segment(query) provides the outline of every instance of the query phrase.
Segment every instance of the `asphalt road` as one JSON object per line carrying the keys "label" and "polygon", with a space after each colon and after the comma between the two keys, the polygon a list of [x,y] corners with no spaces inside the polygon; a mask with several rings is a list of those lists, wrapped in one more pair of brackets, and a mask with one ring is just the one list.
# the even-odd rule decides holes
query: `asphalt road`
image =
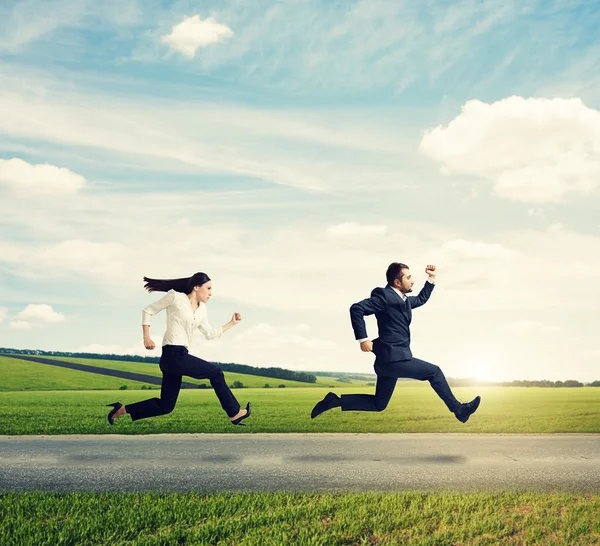
{"label": "asphalt road", "polygon": [[0,436],[0,491],[44,490],[49,491],[187,491],[316,491],[417,490],[454,489],[467,491],[509,489],[548,491],[552,490],[600,492],[600,435],[571,434],[561,435],[435,434],[168,434],[138,436],[109,435],[79,436]]}

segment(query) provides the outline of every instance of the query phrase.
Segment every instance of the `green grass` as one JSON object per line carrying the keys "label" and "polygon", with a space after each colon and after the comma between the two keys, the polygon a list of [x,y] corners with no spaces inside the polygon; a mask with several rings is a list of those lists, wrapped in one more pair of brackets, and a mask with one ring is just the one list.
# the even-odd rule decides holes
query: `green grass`
{"label": "green grass", "polygon": [[[312,384],[301,382],[270,377],[266,377],[230,372],[224,372],[228,383],[231,384],[235,381],[241,381],[246,387],[255,388],[263,387],[267,383],[272,387],[276,389],[278,385],[283,384],[287,387],[296,387],[305,388],[309,387],[342,386],[347,386],[351,384],[336,381],[332,378],[318,378],[317,384]],[[157,377],[161,377],[161,373],[158,364],[148,363],[80,358],[62,357],[54,357],[44,356],[43,358],[83,364],[91,366],[144,374]],[[197,384],[209,384],[208,380],[197,380],[186,376],[185,381]],[[0,357],[0,370],[3,370],[3,362],[6,360],[15,360]],[[365,383],[359,382],[353,382],[354,385],[360,385]],[[44,365],[50,368],[52,366]]]}
{"label": "green grass", "polygon": [[[52,366],[44,364],[9,358],[0,357],[0,391],[22,390],[29,391],[52,390],[81,390],[92,389],[97,390],[108,389],[115,390],[125,385],[128,389],[140,389],[151,385],[142,382],[96,374]],[[153,388],[159,388],[155,384]]]}
{"label": "green grass", "polygon": [[[0,434],[88,434],[121,433],[126,434],[224,432],[246,433],[261,432],[363,432],[404,433],[408,432],[525,433],[600,433],[600,388],[584,388],[465,387],[453,389],[459,399],[468,400],[478,392],[483,398],[477,413],[465,424],[459,423],[439,399],[427,383],[412,382],[398,385],[388,408],[383,412],[342,412],[338,408],[311,420],[310,411],[329,389],[308,388],[302,389],[237,389],[233,391],[241,404],[252,401],[253,413],[246,427],[231,427],[212,390],[182,390],[174,413],[133,423],[127,416],[119,419],[112,428],[106,421],[106,403],[120,401],[126,404],[158,395],[158,391],[98,391],[0,392]],[[356,392],[357,388],[335,389],[338,394]],[[363,387],[362,392],[374,392],[374,387]]]}
{"label": "green grass", "polygon": [[579,494],[515,492],[465,494],[444,492],[426,493],[407,492],[403,493],[300,494],[296,493],[224,494],[206,495],[198,493],[172,494],[14,493],[0,495],[0,544],[36,545],[165,545],[169,544],[310,546],[373,545],[481,546],[486,545],[570,546],[598,544],[600,540],[600,496]]}

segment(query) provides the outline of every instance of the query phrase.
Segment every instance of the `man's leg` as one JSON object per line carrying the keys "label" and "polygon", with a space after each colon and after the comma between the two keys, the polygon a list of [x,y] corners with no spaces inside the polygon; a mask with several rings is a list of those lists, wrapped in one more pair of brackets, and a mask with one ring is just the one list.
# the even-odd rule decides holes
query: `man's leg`
{"label": "man's leg", "polygon": [[395,377],[382,376],[378,375],[375,395],[359,394],[341,395],[341,405],[342,411],[370,411],[379,412],[384,410],[387,406],[396,386],[397,378]]}
{"label": "man's leg", "polygon": [[388,364],[389,372],[400,378],[410,378],[425,381],[429,381],[433,389],[444,402],[450,411],[454,413],[461,407],[461,403],[455,398],[441,369],[435,365],[419,359],[413,358],[412,360],[408,360],[393,362]]}
{"label": "man's leg", "polygon": [[[373,411],[377,412],[382,411],[386,408],[393,393],[398,378],[390,376],[381,370],[376,363],[375,368],[377,374],[377,382],[375,395],[360,394],[344,395],[339,397],[332,392],[328,393],[325,398],[316,404],[311,413],[311,418],[314,418],[324,412],[337,407],[341,407],[343,411]],[[386,375],[379,375],[380,372]]]}

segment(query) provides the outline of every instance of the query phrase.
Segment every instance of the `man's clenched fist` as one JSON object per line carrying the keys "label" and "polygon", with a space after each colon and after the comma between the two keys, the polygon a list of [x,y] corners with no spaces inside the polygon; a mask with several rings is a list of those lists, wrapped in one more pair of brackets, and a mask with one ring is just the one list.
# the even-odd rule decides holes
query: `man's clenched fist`
{"label": "man's clenched fist", "polygon": [[366,340],[360,343],[360,347],[363,352],[372,352],[373,343],[369,340]]}

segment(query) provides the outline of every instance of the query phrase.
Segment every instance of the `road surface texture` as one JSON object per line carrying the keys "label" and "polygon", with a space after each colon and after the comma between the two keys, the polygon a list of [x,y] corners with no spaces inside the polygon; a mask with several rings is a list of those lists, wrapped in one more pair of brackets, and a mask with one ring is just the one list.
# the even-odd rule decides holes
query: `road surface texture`
{"label": "road surface texture", "polygon": [[232,491],[312,491],[423,490],[456,489],[468,491],[486,491],[504,489],[554,490],[600,492],[600,434],[533,435],[471,434],[193,434],[128,436],[117,435],[45,436],[0,436],[0,491],[44,490],[49,491]]}

